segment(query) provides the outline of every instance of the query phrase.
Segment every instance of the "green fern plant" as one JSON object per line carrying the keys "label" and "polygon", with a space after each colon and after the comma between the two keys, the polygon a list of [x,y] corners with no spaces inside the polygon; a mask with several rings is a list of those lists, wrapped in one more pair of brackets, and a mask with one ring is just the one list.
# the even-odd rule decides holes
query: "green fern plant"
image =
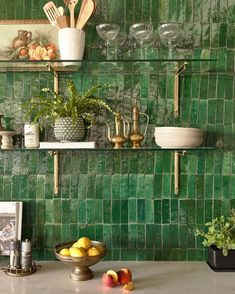
{"label": "green fern plant", "polygon": [[39,123],[40,127],[44,126],[46,122],[54,123],[57,119],[61,118],[68,117],[72,118],[73,125],[75,125],[77,119],[81,117],[91,126],[95,121],[95,117],[101,108],[110,111],[113,115],[114,113],[110,106],[103,100],[94,94],[97,90],[105,87],[101,85],[96,85],[87,90],[85,93],[79,93],[73,81],[69,80],[67,82],[67,88],[68,96],[66,97],[56,93],[48,88],[43,88],[40,95],[37,95],[33,97],[22,106],[26,111],[25,115],[26,119],[33,116],[33,123]]}

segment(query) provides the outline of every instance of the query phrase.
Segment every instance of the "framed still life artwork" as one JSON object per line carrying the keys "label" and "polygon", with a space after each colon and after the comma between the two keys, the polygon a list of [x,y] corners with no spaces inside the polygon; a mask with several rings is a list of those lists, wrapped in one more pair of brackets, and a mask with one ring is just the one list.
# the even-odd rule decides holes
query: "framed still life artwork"
{"label": "framed still life artwork", "polygon": [[44,60],[49,60],[58,59],[59,56],[57,35],[59,31],[46,20],[0,20],[0,60],[25,61],[29,60],[33,61]]}
{"label": "framed still life artwork", "polygon": [[16,239],[21,240],[22,220],[22,202],[10,202],[0,201],[0,255],[10,255],[10,241],[14,239]]}

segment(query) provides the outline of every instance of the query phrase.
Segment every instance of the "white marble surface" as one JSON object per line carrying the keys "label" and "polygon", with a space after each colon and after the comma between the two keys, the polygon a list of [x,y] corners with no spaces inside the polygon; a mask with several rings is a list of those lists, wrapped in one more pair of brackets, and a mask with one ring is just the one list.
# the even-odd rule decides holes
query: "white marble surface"
{"label": "white marble surface", "polygon": [[92,280],[80,282],[71,280],[69,276],[71,268],[59,262],[37,262],[43,267],[33,275],[24,277],[10,277],[1,271],[0,276],[0,294],[9,294],[13,293],[22,294],[76,294],[76,293],[83,294],[104,294],[129,293],[120,287],[112,288],[103,287],[101,278],[103,273],[109,269],[117,270],[122,267],[128,267],[132,270],[135,289],[130,293],[158,294],[235,294],[235,273],[231,272],[223,273],[216,273],[211,270],[205,262],[111,262],[101,262],[92,267],[94,277]]}

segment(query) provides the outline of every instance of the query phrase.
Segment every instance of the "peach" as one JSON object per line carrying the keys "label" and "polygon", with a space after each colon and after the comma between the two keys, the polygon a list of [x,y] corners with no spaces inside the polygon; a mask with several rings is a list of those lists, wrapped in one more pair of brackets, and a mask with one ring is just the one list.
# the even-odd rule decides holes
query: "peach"
{"label": "peach", "polygon": [[113,278],[111,277],[113,276],[111,276],[106,273],[104,273],[102,279],[103,283],[106,287],[110,287],[111,288],[116,286],[117,284]]}
{"label": "peach", "polygon": [[118,276],[116,272],[112,270],[109,270],[105,273],[110,276],[111,276],[116,284],[118,284],[118,280],[119,280]]}
{"label": "peach", "polygon": [[118,282],[123,285],[129,283],[132,279],[132,275],[131,271],[127,268],[123,268],[121,269],[117,272],[118,278]]}

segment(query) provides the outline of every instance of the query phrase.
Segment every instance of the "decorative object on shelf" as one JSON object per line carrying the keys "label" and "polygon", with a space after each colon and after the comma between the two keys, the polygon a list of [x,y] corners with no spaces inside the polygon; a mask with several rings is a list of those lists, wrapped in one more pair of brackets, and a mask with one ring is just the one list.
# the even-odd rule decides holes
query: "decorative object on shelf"
{"label": "decorative object on shelf", "polygon": [[[38,122],[41,127],[47,122],[54,124],[54,134],[59,136],[55,139],[62,141],[79,141],[83,139],[84,135],[84,127],[85,129],[84,121],[88,123],[89,127],[95,123],[95,117],[100,109],[105,109],[113,113],[113,112],[109,105],[103,100],[94,94],[97,90],[104,87],[100,85],[93,86],[84,93],[79,93],[73,81],[69,80],[67,83],[67,88],[68,96],[62,96],[47,88],[41,89],[42,95],[38,95],[30,99],[30,101],[25,103],[23,107],[26,109],[26,120],[31,114],[34,116],[33,123]],[[61,127],[61,121],[66,123],[67,129],[65,132],[65,125]],[[70,118],[69,122],[67,119],[64,122],[64,118],[69,118]],[[80,127],[75,131],[77,126]],[[47,99],[49,95],[50,99]]]}
{"label": "decorative object on shelf", "polygon": [[208,259],[207,263],[213,270],[218,271],[227,271],[231,270],[235,271],[235,211],[233,208],[230,215],[227,218],[224,216],[217,217],[206,223],[207,230],[206,232],[198,229],[196,229],[196,236],[200,236],[204,238],[202,244],[206,247],[208,247]]}
{"label": "decorative object on shelf", "polygon": [[96,147],[96,146],[95,142],[40,142],[40,149],[95,149]]}
{"label": "decorative object on shelf", "polygon": [[164,45],[168,47],[169,50],[167,59],[173,59],[173,50],[178,44],[181,40],[182,36],[182,23],[164,23],[166,24],[161,24],[158,28],[158,32],[160,39]]}
{"label": "decorative object on shelf", "polygon": [[50,1],[44,5],[43,9],[45,13],[51,24],[59,29],[58,36],[58,40],[61,60],[68,60],[67,62],[63,62],[63,66],[79,66],[82,64],[79,62],[72,62],[72,60],[82,60],[84,52],[85,46],[85,33],[82,29],[95,11],[96,5],[95,0],[85,0],[83,1],[76,26],[75,25],[75,18],[74,11],[77,4],[79,0],[68,1],[64,0],[65,4],[68,6],[70,14],[70,28],[68,25],[66,15],[61,14],[60,10],[56,6],[52,1]]}
{"label": "decorative object on shelf", "polygon": [[24,144],[26,148],[39,148],[39,127],[38,123],[30,124],[32,123],[25,123],[24,128]]}
{"label": "decorative object on shelf", "polygon": [[102,39],[105,41],[106,45],[106,60],[113,59],[111,55],[110,54],[110,42],[114,40],[118,35],[120,31],[120,26],[117,24],[107,23],[103,23],[105,24],[100,24],[96,26],[96,30],[101,39]]}
{"label": "decorative object on shelf", "polygon": [[122,114],[118,111],[115,115],[115,132],[112,137],[110,127],[106,122],[106,124],[108,128],[108,137],[109,141],[113,144],[115,149],[122,148],[124,147],[124,142],[128,139],[129,129],[130,128],[128,120],[126,120]]}
{"label": "decorative object on shelf", "polygon": [[[0,59],[5,60],[9,59],[12,60],[50,60],[58,58],[57,31],[56,29],[53,29],[47,20],[1,20],[0,23],[1,34],[0,39],[1,46],[0,55]],[[8,43],[10,39],[11,43]],[[36,66],[41,66],[37,64]]]}
{"label": "decorative object on shelf", "polygon": [[[148,45],[148,41],[153,35],[154,26],[150,23],[137,23],[130,26],[130,35],[133,36],[139,45],[140,47],[140,59],[143,60],[147,59],[146,52],[146,48]],[[151,66],[150,66],[149,62],[136,62],[135,64],[142,69],[147,70],[152,70]]]}
{"label": "decorative object on shelf", "polygon": [[57,119],[54,124],[54,132],[55,138],[61,142],[64,142],[79,141],[83,139],[85,134],[85,131],[83,118],[79,117],[77,119],[74,125],[73,126],[72,118],[70,117],[63,117]]}
{"label": "decorative object on shelf", "polygon": [[58,39],[60,54],[62,60],[68,60],[68,62],[63,62],[64,67],[65,66],[78,66],[82,63],[78,62],[73,62],[70,60],[82,60],[83,58],[84,51],[85,47],[85,33],[83,30],[74,28],[64,28],[58,31]]}
{"label": "decorative object on shelf", "polygon": [[4,115],[3,113],[0,113],[0,131],[4,131],[5,129],[2,125],[2,119]]}
{"label": "decorative object on shelf", "polygon": [[[149,123],[149,117],[147,114],[140,112],[139,113],[139,109],[136,105],[133,109],[133,124],[132,131],[131,131],[129,139],[130,139],[132,146],[132,148],[139,148],[141,147],[140,143],[142,142],[146,135],[147,130]],[[139,131],[139,115],[143,115],[147,118],[145,130],[143,135]]]}
{"label": "decorative object on shelf", "polygon": [[171,127],[157,127],[156,126],[154,135],[156,144],[162,148],[188,148],[199,147],[203,143],[204,139],[202,130],[197,128],[193,128]]}
{"label": "decorative object on shelf", "polygon": [[2,149],[10,149],[14,148],[13,143],[12,135],[13,136],[17,133],[14,131],[0,131],[0,135],[2,138],[1,150]]}
{"label": "decorative object on shelf", "polygon": [[106,248],[105,244],[102,243],[97,241],[91,241],[92,248],[93,247],[97,247],[102,248],[102,250],[101,254],[94,256],[86,256],[77,257],[67,256],[60,254],[61,250],[66,248],[68,249],[73,246],[73,244],[77,241],[73,241],[71,242],[63,243],[59,244],[54,248],[55,256],[62,262],[66,265],[69,265],[73,267],[70,277],[72,280],[81,281],[92,279],[93,275],[92,271],[89,267],[99,262],[106,254],[107,249]]}

